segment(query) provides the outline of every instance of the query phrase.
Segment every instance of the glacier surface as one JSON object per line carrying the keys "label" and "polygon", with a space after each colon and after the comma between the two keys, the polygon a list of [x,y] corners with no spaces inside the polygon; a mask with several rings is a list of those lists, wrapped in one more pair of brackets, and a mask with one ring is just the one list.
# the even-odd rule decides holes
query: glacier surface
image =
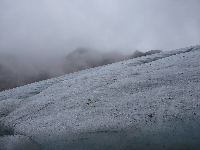
{"label": "glacier surface", "polygon": [[104,66],[97,67],[34,83],[6,91],[0,92],[0,149],[5,150],[42,149],[40,150],[87,149],[114,149],[144,149],[148,150],[163,149],[187,149],[200,150],[200,94],[200,46],[195,46],[171,51],[164,52],[119,62]]}

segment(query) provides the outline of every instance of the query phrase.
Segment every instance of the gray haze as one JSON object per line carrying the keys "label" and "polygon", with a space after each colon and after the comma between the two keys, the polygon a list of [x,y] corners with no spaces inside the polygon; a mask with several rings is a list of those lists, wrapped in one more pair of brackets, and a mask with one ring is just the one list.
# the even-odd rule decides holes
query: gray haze
{"label": "gray haze", "polygon": [[162,52],[159,50],[154,50],[143,53],[144,52],[136,51],[130,55],[124,55],[118,52],[110,52],[104,53],[90,49],[84,48],[79,48],[72,52],[63,59],[62,57],[57,57],[52,58],[51,62],[47,61],[29,61],[26,57],[22,59],[22,58],[9,54],[0,53],[0,91],[6,90],[12,88],[39,81],[74,72],[95,67],[105,65],[119,61],[130,59],[138,57],[152,54]]}
{"label": "gray haze", "polygon": [[3,51],[20,54],[41,57],[49,55],[55,55],[69,53],[79,47],[87,47],[101,51],[112,51],[116,50],[131,53],[136,50],[145,51],[156,49],[169,50],[199,44],[200,38],[200,0],[113,0],[41,0],[0,0],[0,51]]}
{"label": "gray haze", "polygon": [[[161,51],[149,51],[152,50],[161,50],[165,51],[199,44],[200,38],[200,0],[118,0],[0,0],[0,90],[6,89],[49,78],[80,70],[85,69],[118,61],[132,58]],[[83,49],[84,53],[81,52]]]}

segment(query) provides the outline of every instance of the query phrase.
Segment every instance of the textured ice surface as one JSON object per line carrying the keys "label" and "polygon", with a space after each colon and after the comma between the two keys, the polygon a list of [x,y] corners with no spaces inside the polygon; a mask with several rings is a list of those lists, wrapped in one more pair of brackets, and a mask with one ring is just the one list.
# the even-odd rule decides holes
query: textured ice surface
{"label": "textured ice surface", "polygon": [[0,92],[0,149],[52,149],[129,149],[181,149],[193,149],[200,150],[200,100],[199,96],[200,90],[200,46],[196,46],[167,52],[160,53],[116,63],[109,65],[86,70],[20,87],[10,90]]}

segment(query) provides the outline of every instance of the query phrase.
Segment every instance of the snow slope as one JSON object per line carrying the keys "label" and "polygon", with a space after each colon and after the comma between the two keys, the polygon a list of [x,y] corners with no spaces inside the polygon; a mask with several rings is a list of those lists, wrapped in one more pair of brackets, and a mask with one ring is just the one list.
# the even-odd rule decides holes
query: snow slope
{"label": "snow slope", "polygon": [[195,46],[151,55],[90,69],[43,81],[1,92],[0,93],[0,149],[40,149],[44,150],[65,149],[145,149],[187,149],[200,150],[200,82],[200,46]]}

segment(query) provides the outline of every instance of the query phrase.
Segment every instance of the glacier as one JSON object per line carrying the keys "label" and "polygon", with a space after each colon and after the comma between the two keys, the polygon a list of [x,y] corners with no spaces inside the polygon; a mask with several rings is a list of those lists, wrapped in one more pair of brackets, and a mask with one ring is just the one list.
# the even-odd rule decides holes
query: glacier
{"label": "glacier", "polygon": [[200,150],[200,58],[200,45],[195,46],[144,56],[90,69],[85,70],[46,80],[0,92],[0,150],[54,150],[75,149],[82,150],[104,149],[113,150],[136,149],[153,150],[157,149],[162,150],[175,149],[180,150],[185,149]]}

